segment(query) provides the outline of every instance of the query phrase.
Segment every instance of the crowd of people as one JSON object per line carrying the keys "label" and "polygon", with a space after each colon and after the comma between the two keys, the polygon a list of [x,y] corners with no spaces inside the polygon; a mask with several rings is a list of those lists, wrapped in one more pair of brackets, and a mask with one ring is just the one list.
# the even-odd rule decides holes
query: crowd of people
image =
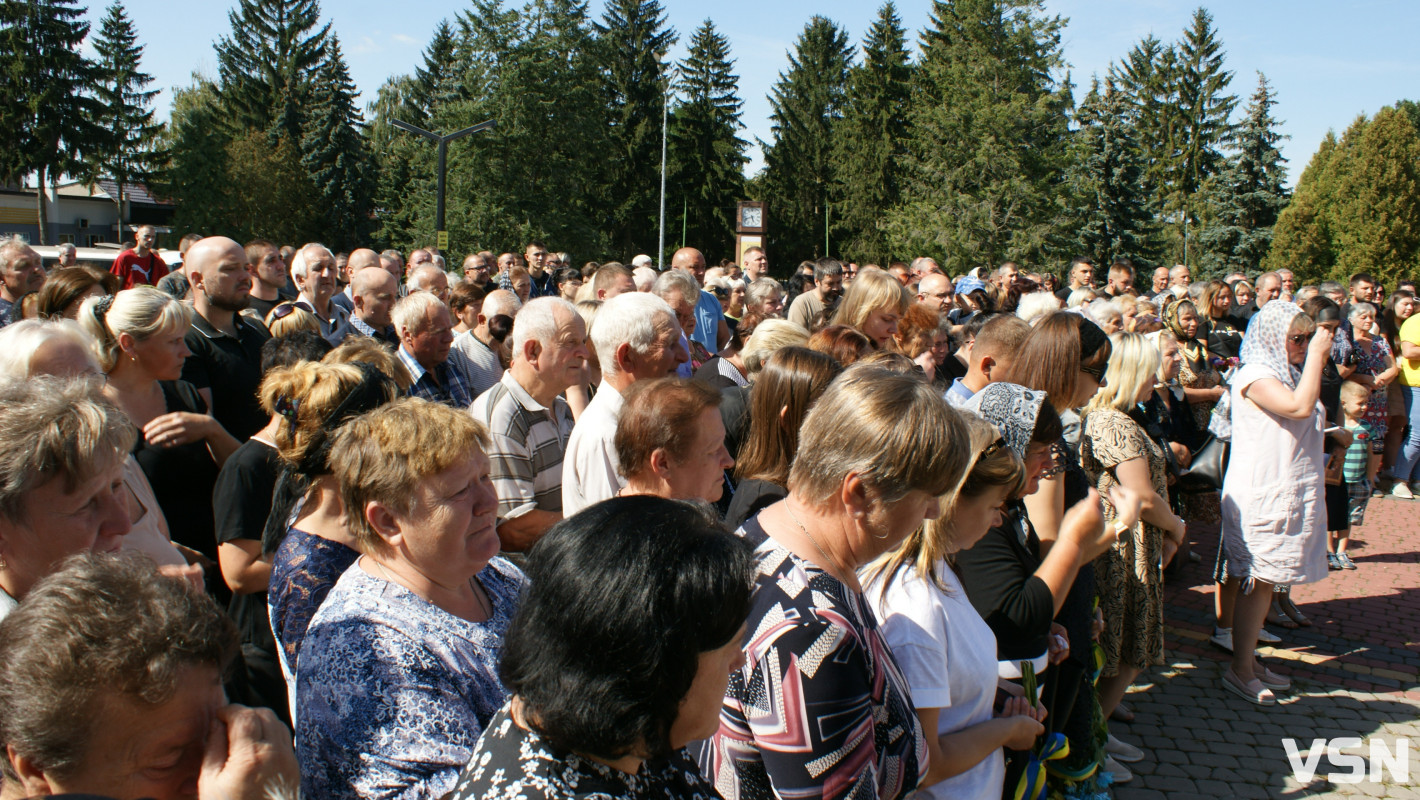
{"label": "crowd of people", "polygon": [[[1218,623],[1211,641],[1231,655],[1217,690],[1236,702],[1273,706],[1291,683],[1255,654],[1279,629],[1311,624],[1287,590],[1357,566],[1347,548],[1373,494],[1410,499],[1420,488],[1420,331],[1413,283],[1385,292],[1373,276],[1303,287],[1287,271],[1193,282],[1188,267],[1158,268],[1146,290],[1130,263],[1071,262],[1063,280],[1013,264],[951,277],[931,259],[861,266],[823,257],[776,281],[762,248],[715,267],[686,247],[660,272],[648,256],[579,268],[535,241],[520,254],[472,253],[455,269],[436,250],[334,253],[322,245],[189,237],[169,267],[144,227],[109,271],[42,261],[20,240],[0,242],[0,798],[82,793],[120,798],[315,798],[670,797],[975,798],[1103,795],[1149,753],[1109,731],[1139,673],[1164,662],[1164,585],[1177,564],[1214,557]],[[1220,527],[1217,554],[1193,548],[1201,528]]]}

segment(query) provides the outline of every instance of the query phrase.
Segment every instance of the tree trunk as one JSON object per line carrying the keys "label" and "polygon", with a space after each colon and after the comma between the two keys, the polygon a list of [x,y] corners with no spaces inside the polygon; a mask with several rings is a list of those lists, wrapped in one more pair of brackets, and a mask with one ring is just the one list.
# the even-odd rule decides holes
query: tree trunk
{"label": "tree trunk", "polygon": [[117,188],[116,195],[116,200],[118,208],[117,221],[117,241],[121,246],[124,242],[123,230],[124,228],[123,220],[124,208],[123,200],[124,194],[124,185],[120,178],[115,178]]}
{"label": "tree trunk", "polygon": [[47,245],[47,219],[44,193],[46,172],[45,167],[40,166],[37,171],[36,179],[37,201],[38,245]]}

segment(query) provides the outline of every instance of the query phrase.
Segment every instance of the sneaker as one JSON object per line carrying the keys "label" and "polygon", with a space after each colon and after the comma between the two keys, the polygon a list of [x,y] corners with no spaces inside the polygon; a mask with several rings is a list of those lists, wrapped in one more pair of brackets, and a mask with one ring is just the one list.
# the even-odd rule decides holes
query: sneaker
{"label": "sneaker", "polygon": [[1343,569],[1343,567],[1338,554],[1334,553],[1327,553],[1327,559],[1328,569],[1331,571],[1335,571]]}
{"label": "sneaker", "polygon": [[1210,642],[1215,646],[1231,654],[1233,651],[1232,636],[1232,632],[1231,628],[1224,629],[1220,628],[1215,628],[1214,634],[1210,638]]}
{"label": "sneaker", "polygon": [[1145,754],[1141,749],[1119,739],[1112,734],[1108,734],[1105,752],[1120,762],[1127,763],[1132,763],[1144,760]]}
{"label": "sneaker", "polygon": [[1415,496],[1410,487],[1405,482],[1397,481],[1391,490],[1391,496],[1400,499],[1414,499]]}
{"label": "sneaker", "polygon": [[1272,644],[1280,643],[1282,639],[1264,628],[1259,629],[1258,640],[1259,643]]}
{"label": "sneaker", "polygon": [[1349,570],[1355,570],[1359,568],[1357,566],[1347,553],[1336,553],[1336,558],[1341,568]]}
{"label": "sneaker", "polygon": [[1127,768],[1117,761],[1113,756],[1107,755],[1104,770],[1111,774],[1113,784],[1121,784],[1130,782],[1133,778],[1133,773]]}

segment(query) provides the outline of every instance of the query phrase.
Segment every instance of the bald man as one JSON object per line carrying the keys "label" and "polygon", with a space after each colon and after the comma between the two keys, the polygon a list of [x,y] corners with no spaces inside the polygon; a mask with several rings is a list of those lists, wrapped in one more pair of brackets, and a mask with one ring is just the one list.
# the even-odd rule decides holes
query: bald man
{"label": "bald man", "polygon": [[350,318],[350,326],[355,333],[377,339],[393,348],[398,347],[400,340],[392,322],[391,313],[397,297],[398,282],[380,265],[376,255],[375,264],[361,269],[354,274],[351,283],[353,291],[353,307]]}
{"label": "bald man", "polygon": [[699,299],[695,306],[696,328],[691,338],[701,344],[711,353],[717,353],[729,342],[730,332],[724,317],[722,306],[716,297],[703,289],[706,267],[706,263],[703,254],[695,248],[684,247],[674,253],[671,263],[671,269],[681,269],[691,273],[701,288]]}
{"label": "bald man", "polygon": [[330,301],[349,312],[354,311],[354,276],[364,269],[371,267],[382,267],[382,262],[379,254],[370,249],[362,248],[351,252],[345,265],[346,285],[344,289],[333,296]]}
{"label": "bald man", "polygon": [[224,237],[207,237],[190,247],[182,266],[189,280],[194,311],[193,323],[184,340],[190,353],[182,368],[182,379],[194,385],[205,400],[212,415],[237,441],[246,441],[270,420],[257,403],[257,390],[261,382],[261,347],[270,336],[260,323],[243,316],[240,312],[248,307],[252,281],[247,255],[244,248],[234,240]]}
{"label": "bald man", "polygon": [[[505,290],[494,290],[485,297],[478,316],[476,326],[455,337],[452,348],[459,350],[468,360],[467,376],[472,394],[479,396],[500,381],[504,372],[500,355],[506,351],[503,343],[494,339],[490,328],[497,328],[505,334],[511,330],[511,324],[521,307],[521,303],[515,293]],[[493,324],[496,317],[507,317]]]}
{"label": "bald man", "polygon": [[415,267],[411,270],[407,284],[408,293],[419,291],[429,291],[446,304],[449,298],[448,278],[444,271],[432,263],[426,263]]}

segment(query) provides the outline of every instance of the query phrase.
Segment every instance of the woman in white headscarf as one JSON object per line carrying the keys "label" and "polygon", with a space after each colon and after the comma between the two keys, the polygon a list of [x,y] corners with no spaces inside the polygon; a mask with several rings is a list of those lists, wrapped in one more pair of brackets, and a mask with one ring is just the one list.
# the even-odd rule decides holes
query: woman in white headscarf
{"label": "woman in white headscarf", "polygon": [[1231,457],[1222,492],[1222,529],[1229,581],[1235,583],[1239,594],[1234,614],[1232,666],[1223,675],[1224,687],[1257,705],[1275,705],[1273,690],[1290,689],[1290,681],[1266,669],[1254,656],[1257,638],[1270,604],[1273,587],[1313,582],[1327,576],[1322,445],[1325,413],[1319,399],[1322,370],[1331,348],[1332,332],[1320,328],[1294,304],[1277,300],[1269,303],[1252,319],[1240,353],[1242,365],[1230,385],[1231,429],[1247,434],[1233,436]]}

